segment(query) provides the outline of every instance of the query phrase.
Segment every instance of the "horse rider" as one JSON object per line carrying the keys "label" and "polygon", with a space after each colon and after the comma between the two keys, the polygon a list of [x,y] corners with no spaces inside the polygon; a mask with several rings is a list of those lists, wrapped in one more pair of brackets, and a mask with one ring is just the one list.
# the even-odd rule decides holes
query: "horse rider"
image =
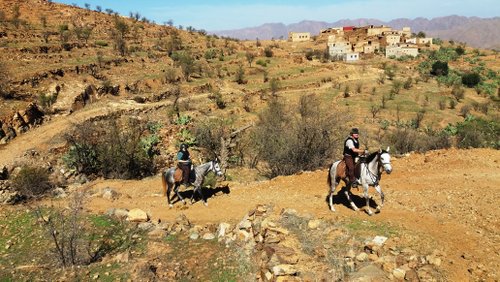
{"label": "horse rider", "polygon": [[347,185],[355,188],[359,185],[355,176],[355,158],[360,154],[368,154],[368,150],[359,149],[359,142],[358,140],[359,136],[359,132],[358,128],[352,128],[350,134],[344,142],[343,157],[344,162],[345,160],[346,168],[346,172],[350,182]]}
{"label": "horse rider", "polygon": [[183,183],[186,185],[190,184],[189,183],[190,174],[191,166],[192,162],[191,161],[190,154],[188,150],[187,151],[188,147],[186,144],[180,144],[180,149],[177,154],[178,166],[182,171],[183,175]]}

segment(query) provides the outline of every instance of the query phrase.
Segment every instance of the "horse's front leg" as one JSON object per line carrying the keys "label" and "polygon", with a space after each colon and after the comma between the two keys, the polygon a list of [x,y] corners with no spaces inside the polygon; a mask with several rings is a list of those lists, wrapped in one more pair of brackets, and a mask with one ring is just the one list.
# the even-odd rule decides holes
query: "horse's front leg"
{"label": "horse's front leg", "polygon": [[373,215],[373,211],[372,213],[370,206],[369,189],[369,185],[367,184],[363,184],[364,194],[364,195],[366,202],[366,211],[370,216]]}
{"label": "horse's front leg", "polygon": [[175,183],[174,191],[178,197],[179,199],[180,200],[181,200],[183,204],[186,204],[185,200],[182,197],[179,192],[180,183],[179,185],[179,183]]}
{"label": "horse's front leg", "polygon": [[384,204],[384,200],[385,196],[381,189],[380,185],[376,185],[375,188],[375,189],[380,196],[381,200],[381,203],[379,204],[377,204],[376,212],[379,213]]}
{"label": "horse's front leg", "polygon": [[351,199],[350,195],[351,193],[350,188],[351,190],[351,185],[349,185],[351,184],[347,185],[346,190],[344,192],[346,196],[348,201],[349,201],[351,206],[355,211],[359,211],[359,209]]}

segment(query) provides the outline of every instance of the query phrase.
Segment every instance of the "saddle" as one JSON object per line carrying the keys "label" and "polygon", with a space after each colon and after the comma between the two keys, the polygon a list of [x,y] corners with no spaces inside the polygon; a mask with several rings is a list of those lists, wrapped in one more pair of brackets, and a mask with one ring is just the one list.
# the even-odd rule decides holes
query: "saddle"
{"label": "saddle", "polygon": [[[183,173],[182,169],[178,166],[177,166],[174,172],[174,173],[173,177],[175,182],[178,182],[183,183],[184,181],[183,177]],[[191,163],[189,175],[189,182],[193,182],[195,178],[194,167]]]}
{"label": "saddle", "polygon": [[[341,179],[346,179],[347,177],[347,168],[344,160],[341,160],[337,167],[337,177],[339,177]],[[361,158],[356,162],[355,163],[355,176],[358,180],[360,178],[361,172],[361,163],[367,162],[366,161],[366,159],[361,159]]]}

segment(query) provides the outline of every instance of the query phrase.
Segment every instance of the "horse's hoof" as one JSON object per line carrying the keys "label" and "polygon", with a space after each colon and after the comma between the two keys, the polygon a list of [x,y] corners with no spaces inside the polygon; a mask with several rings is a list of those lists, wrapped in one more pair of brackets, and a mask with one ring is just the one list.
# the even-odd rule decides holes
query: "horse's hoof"
{"label": "horse's hoof", "polygon": [[186,205],[186,201],[183,200],[182,202],[185,206]]}
{"label": "horse's hoof", "polygon": [[335,208],[331,207],[330,209],[332,212],[336,212]]}
{"label": "horse's hoof", "polygon": [[373,215],[373,212],[371,210],[367,210],[367,214],[371,216]]}
{"label": "horse's hoof", "polygon": [[173,208],[173,204],[169,204],[169,208]]}
{"label": "horse's hoof", "polygon": [[202,203],[204,204],[204,206],[208,207],[208,203],[206,202]]}

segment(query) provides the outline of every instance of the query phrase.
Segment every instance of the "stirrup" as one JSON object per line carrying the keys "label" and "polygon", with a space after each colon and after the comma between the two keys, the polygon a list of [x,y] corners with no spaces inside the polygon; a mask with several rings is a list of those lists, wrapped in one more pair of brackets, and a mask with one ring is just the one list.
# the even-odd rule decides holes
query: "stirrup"
{"label": "stirrup", "polygon": [[352,188],[358,188],[358,180],[357,182],[356,180],[352,182],[351,185]]}

